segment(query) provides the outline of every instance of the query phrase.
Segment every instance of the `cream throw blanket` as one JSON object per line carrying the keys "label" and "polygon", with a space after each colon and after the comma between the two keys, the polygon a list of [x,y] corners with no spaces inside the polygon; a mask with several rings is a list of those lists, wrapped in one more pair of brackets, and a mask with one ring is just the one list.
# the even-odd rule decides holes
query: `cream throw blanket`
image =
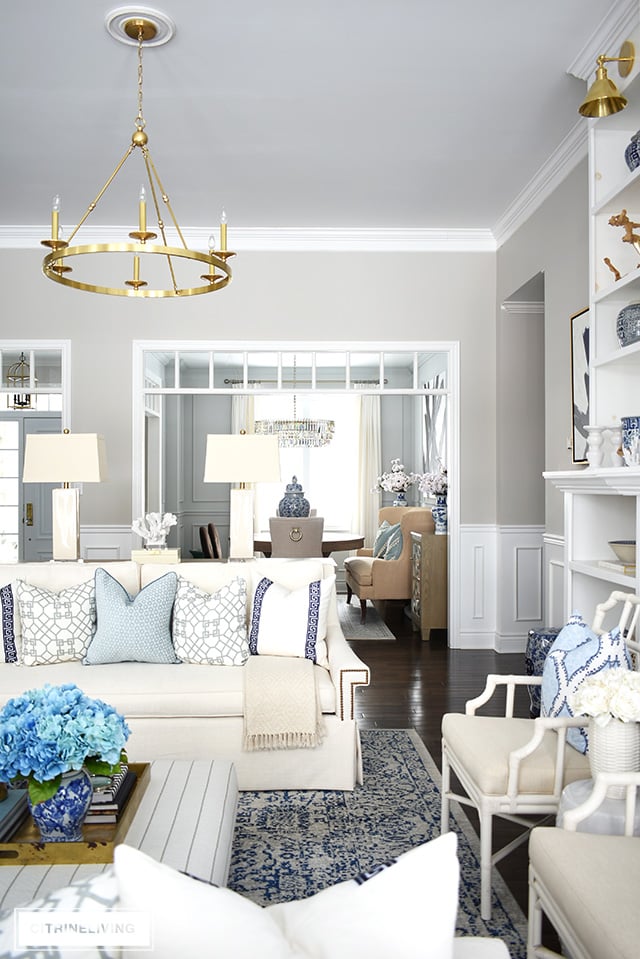
{"label": "cream throw blanket", "polygon": [[323,722],[316,681],[314,664],[308,659],[278,656],[250,656],[244,667],[245,684],[244,697],[244,750],[251,751],[264,749],[313,748],[321,742],[323,730]]}

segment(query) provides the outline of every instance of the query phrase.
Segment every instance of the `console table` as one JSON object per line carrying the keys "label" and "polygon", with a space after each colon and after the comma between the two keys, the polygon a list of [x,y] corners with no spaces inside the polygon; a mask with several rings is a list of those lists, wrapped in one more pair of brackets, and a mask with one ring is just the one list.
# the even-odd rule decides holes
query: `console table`
{"label": "console table", "polygon": [[411,531],[412,589],[410,608],[412,624],[415,630],[421,632],[422,640],[429,641],[431,629],[448,628],[448,599],[447,576],[448,535],[423,534]]}
{"label": "console table", "polygon": [[[205,761],[159,760],[150,763],[149,780],[124,839],[127,844],[172,867],[221,886],[226,885],[237,806],[238,792],[236,774],[232,763],[220,760]],[[54,890],[97,874],[107,868],[107,864],[93,863],[82,864],[0,865],[0,908],[6,909],[25,904]]]}

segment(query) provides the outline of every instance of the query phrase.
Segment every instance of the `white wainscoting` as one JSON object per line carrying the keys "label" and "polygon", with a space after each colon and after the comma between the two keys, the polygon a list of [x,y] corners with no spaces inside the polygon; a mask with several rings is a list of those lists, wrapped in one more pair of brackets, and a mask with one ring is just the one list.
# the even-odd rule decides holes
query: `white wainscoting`
{"label": "white wainscoting", "polygon": [[450,645],[454,648],[494,649],[500,652],[525,652],[528,630],[541,626],[544,618],[543,585],[543,528],[536,526],[460,526],[461,611],[459,636],[450,636]]}
{"label": "white wainscoting", "polygon": [[80,555],[84,561],[131,560],[131,548],[138,548],[138,536],[135,537],[137,543],[133,543],[134,536],[130,526],[105,525],[93,526],[81,525],[80,536]]}
{"label": "white wainscoting", "polygon": [[549,534],[544,535],[544,567],[545,625],[552,627],[562,626],[566,622],[568,613],[564,607],[564,575],[565,571],[564,556],[565,541],[563,537]]}

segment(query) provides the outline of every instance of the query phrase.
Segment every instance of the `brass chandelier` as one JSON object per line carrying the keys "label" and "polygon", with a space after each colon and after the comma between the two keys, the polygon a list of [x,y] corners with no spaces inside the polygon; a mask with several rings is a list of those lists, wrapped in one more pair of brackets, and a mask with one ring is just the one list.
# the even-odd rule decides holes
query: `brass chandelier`
{"label": "brass chandelier", "polygon": [[[147,16],[155,13],[166,22],[171,22],[163,14],[147,9],[144,16],[132,14],[120,22],[124,36],[113,35],[124,42],[137,44],[138,62],[137,99],[138,108],[133,135],[126,151],[67,239],[62,237],[59,225],[60,197],[54,197],[51,219],[51,237],[40,242],[51,250],[43,259],[43,272],[49,278],[70,288],[111,295],[134,297],[184,297],[218,291],[229,284],[233,275],[228,260],[236,254],[227,250],[227,225],[225,211],[221,214],[218,250],[214,236],[210,236],[208,253],[193,250],[188,247],[150,154],[143,112],[143,46],[155,39],[159,24]],[[72,241],[107,191],[130,156],[136,151],[141,155],[144,167],[143,181],[138,198],[138,226],[128,234],[131,242],[110,242],[73,245]],[[94,274],[91,279],[77,279],[71,276],[73,269],[68,263],[75,258],[74,264],[92,264]],[[161,211],[160,202],[165,206],[181,245],[170,245]],[[147,196],[150,197],[157,224],[157,233],[147,227]],[[153,244],[160,234],[161,243]],[[126,278],[121,275],[128,270]]]}

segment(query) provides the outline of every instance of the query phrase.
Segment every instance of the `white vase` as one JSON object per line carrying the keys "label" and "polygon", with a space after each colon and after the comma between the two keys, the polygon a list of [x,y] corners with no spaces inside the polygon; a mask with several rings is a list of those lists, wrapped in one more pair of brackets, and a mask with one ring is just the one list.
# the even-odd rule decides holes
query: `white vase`
{"label": "white vase", "polygon": [[[597,772],[633,772],[640,771],[640,724],[636,722],[623,722],[613,717],[606,726],[601,726],[592,718],[589,723],[589,737],[588,756],[593,779]],[[614,797],[624,795],[624,787],[611,787],[606,794]]]}

